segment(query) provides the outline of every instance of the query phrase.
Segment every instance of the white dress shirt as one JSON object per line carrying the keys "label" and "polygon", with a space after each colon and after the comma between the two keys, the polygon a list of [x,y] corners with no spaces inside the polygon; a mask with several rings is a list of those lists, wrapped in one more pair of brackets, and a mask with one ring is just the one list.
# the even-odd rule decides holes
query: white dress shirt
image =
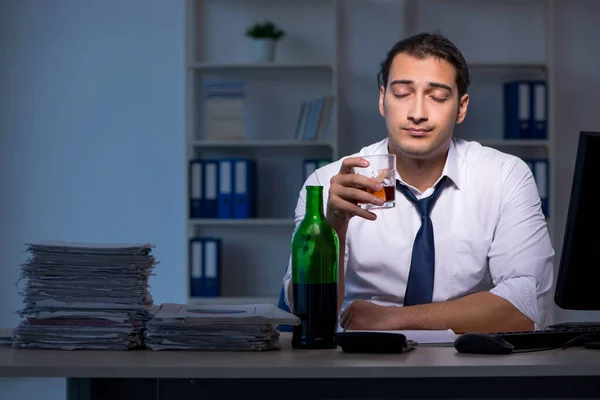
{"label": "white dress shirt", "polygon": [[[431,217],[434,229],[435,255],[435,269],[433,302],[441,302],[459,298],[479,291],[488,291],[507,300],[534,322],[536,329],[547,327],[552,292],[553,270],[552,260],[554,255],[535,180],[527,164],[519,158],[479,144],[454,138],[451,145],[442,174],[448,176],[449,180],[433,207]],[[409,273],[414,238],[421,225],[419,210],[397,189],[395,193],[396,205],[392,209],[371,210],[378,215],[374,222],[357,216],[351,218],[347,231],[345,254],[345,295],[342,310],[355,300],[362,299],[385,305],[402,306]],[[317,170],[309,176],[300,192],[295,212],[296,227],[305,216],[306,185],[323,185],[324,211],[327,204],[330,180],[340,169],[343,158]],[[387,153],[387,138],[362,149],[349,157]],[[289,307],[288,289],[291,279],[291,263],[283,279],[286,303]],[[430,188],[423,193],[408,185],[418,199],[430,196],[434,189]],[[396,178],[404,183],[398,173]]]}

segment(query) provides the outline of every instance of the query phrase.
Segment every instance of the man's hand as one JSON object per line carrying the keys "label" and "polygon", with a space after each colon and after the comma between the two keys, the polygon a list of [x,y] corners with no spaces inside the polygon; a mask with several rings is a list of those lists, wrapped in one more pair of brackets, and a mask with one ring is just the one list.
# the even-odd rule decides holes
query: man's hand
{"label": "man's hand", "polygon": [[358,207],[357,203],[372,203],[378,205],[382,205],[384,201],[376,196],[367,192],[367,188],[377,191],[381,189],[381,184],[374,179],[351,172],[353,167],[365,167],[369,165],[368,161],[358,157],[351,157],[343,160],[339,173],[331,178],[327,208],[327,218],[329,222],[338,234],[345,233],[349,222],[350,218],[357,215],[369,220],[376,220],[376,214]]}
{"label": "man's hand", "polygon": [[342,312],[340,325],[346,330],[394,330],[396,324],[394,320],[399,307],[389,306],[382,306],[363,300],[357,300],[353,302]]}

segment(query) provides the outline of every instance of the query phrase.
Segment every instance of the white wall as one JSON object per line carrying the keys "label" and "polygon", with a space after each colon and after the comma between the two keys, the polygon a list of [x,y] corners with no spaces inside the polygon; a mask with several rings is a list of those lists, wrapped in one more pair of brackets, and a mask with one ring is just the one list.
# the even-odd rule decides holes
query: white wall
{"label": "white wall", "polygon": [[[185,214],[184,79],[184,1],[138,0],[81,1],[77,0],[31,1],[12,0],[0,2],[0,122],[0,327],[13,327],[20,321],[14,313],[21,305],[15,286],[18,264],[25,260],[22,243],[45,238],[82,241],[151,241],[156,244],[155,255],[160,262],[155,271],[160,278],[150,278],[155,302],[182,302],[185,297]],[[64,380],[55,380],[55,398],[64,398]],[[22,392],[18,398],[33,398],[34,393]],[[14,389],[14,382],[7,387]]]}

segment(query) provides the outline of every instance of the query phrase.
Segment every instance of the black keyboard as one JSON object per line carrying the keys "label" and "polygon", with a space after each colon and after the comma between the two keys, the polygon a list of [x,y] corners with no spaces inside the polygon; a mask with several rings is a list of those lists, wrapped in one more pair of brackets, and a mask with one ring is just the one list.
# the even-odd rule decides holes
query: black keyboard
{"label": "black keyboard", "polygon": [[582,346],[587,342],[600,342],[600,326],[588,326],[590,327],[577,326],[569,327],[556,325],[543,330],[519,332],[501,332],[492,334],[505,340],[513,345],[515,351],[524,350],[532,350],[551,349],[575,346]]}

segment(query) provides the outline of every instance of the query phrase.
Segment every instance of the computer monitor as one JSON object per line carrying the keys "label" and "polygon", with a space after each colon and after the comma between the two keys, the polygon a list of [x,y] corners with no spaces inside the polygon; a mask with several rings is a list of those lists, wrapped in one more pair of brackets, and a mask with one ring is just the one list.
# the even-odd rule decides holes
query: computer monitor
{"label": "computer monitor", "polygon": [[587,132],[583,131],[579,136],[568,210],[554,300],[556,305],[563,309],[574,310],[600,310],[600,132]]}

